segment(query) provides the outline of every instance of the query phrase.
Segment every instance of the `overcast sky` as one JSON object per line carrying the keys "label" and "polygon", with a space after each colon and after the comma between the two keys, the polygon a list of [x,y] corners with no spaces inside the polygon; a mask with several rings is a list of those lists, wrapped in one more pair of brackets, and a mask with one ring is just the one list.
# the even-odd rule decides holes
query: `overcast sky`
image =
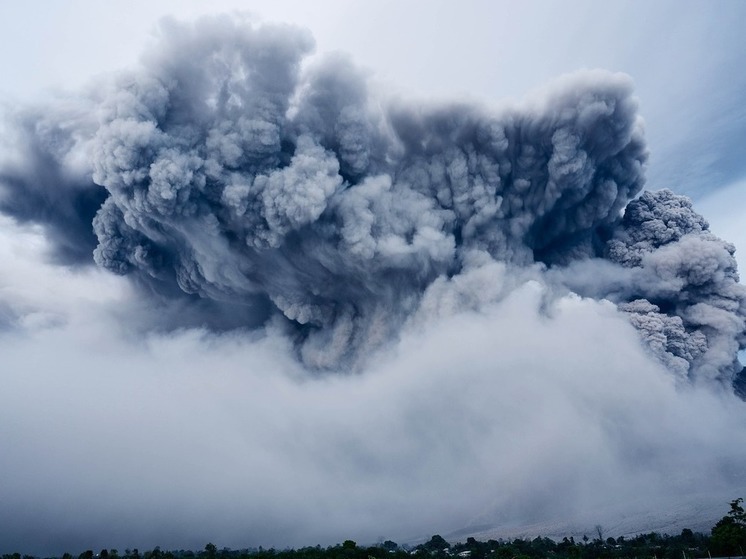
{"label": "overcast sky", "polygon": [[[699,387],[681,387],[641,346],[635,332],[610,303],[556,292],[537,275],[515,276],[494,262],[424,298],[428,305],[408,318],[400,336],[356,376],[311,375],[292,355],[288,339],[272,332],[217,334],[196,328],[145,334],[134,323],[151,312],[126,280],[94,267],[78,269],[50,265],[41,228],[20,226],[0,215],[0,552],[59,554],[106,547],[202,547],[209,541],[231,547],[331,544],[349,538],[368,543],[384,538],[406,541],[468,527],[491,525],[517,529],[532,524],[582,532],[602,522],[611,536],[642,528],[629,518],[643,518],[655,529],[707,528],[733,498],[746,494],[746,413],[740,400]],[[205,14],[243,11],[260,21],[293,23],[312,31],[316,53],[347,52],[383,96],[409,99],[468,101],[496,107],[522,99],[562,74],[595,67],[631,76],[650,151],[647,189],[669,188],[692,197],[717,234],[734,243],[744,270],[746,197],[746,73],[743,69],[745,2],[692,2],[322,1],[318,2],[74,1],[0,3],[0,95],[5,109],[58,99],[137,64],[143,51],[154,44],[161,17],[191,20]],[[484,292],[486,284],[506,286],[501,292]]]}

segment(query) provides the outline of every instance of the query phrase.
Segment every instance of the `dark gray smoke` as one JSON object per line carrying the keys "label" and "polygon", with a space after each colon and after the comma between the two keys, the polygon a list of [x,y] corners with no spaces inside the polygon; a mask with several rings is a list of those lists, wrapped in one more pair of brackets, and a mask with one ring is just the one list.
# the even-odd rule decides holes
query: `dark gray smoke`
{"label": "dark gray smoke", "polygon": [[41,110],[24,110],[10,117],[10,137],[3,138],[6,146],[13,146],[16,157],[8,156],[0,168],[0,210],[20,221],[43,224],[54,247],[54,258],[62,264],[88,264],[97,241],[90,224],[107,196],[106,190],[92,181],[89,161],[80,161],[84,156],[82,144],[96,132],[87,110],[91,107],[62,103],[51,114]]}
{"label": "dark gray smoke", "polygon": [[81,263],[89,253],[98,265],[133,278],[147,293],[163,299],[190,299],[198,303],[179,326],[198,322],[220,328],[280,322],[308,366],[323,368],[348,367],[391,336],[418,307],[423,293],[436,279],[457,277],[470,261],[502,261],[515,268],[539,265],[556,270],[585,270],[583,279],[561,272],[554,275],[577,292],[617,301],[655,353],[680,375],[731,383],[739,368],[735,355],[745,344],[746,295],[738,280],[732,247],[711,235],[688,201],[669,192],[640,194],[647,154],[629,77],[592,70],[559,80],[542,100],[498,111],[463,105],[433,106],[381,102],[371,96],[364,78],[346,58],[336,55],[301,70],[313,45],[308,33],[286,26],[255,27],[216,17],[189,25],[165,24],[163,43],[143,61],[143,68],[97,90],[82,103],[88,110],[70,116],[70,109],[24,113],[16,118],[22,141],[16,163],[4,166],[2,210],[18,219],[43,224],[65,263]]}
{"label": "dark gray smoke", "polygon": [[[735,355],[746,343],[746,290],[739,283],[734,246],[719,239],[709,232],[707,222],[693,210],[688,199],[664,190],[656,193],[647,192],[627,206],[623,219],[607,246],[609,259],[638,272],[628,287],[638,299],[620,307],[631,314],[631,320],[658,354],[662,354],[665,362],[682,373],[693,372],[700,378],[723,379],[730,383],[742,368]],[[664,327],[656,326],[662,320]]]}

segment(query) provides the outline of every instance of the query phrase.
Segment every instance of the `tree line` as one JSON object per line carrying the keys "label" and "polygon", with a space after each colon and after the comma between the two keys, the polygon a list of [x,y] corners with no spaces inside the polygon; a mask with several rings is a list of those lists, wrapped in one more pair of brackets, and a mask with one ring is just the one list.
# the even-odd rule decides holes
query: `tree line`
{"label": "tree line", "polygon": [[[126,549],[121,553],[115,549],[103,549],[97,554],[90,550],[78,555],[77,559],[450,559],[689,559],[744,556],[746,549],[746,518],[741,497],[730,503],[731,510],[713,526],[710,534],[696,533],[686,528],[678,535],[667,535],[653,532],[632,537],[603,538],[603,528],[597,525],[594,537],[584,536],[578,540],[573,537],[566,537],[559,541],[544,537],[532,539],[495,540],[479,541],[470,536],[465,542],[450,543],[439,535],[435,535],[428,541],[416,546],[401,545],[389,540],[370,546],[360,546],[352,540],[324,548],[320,546],[281,550],[259,548],[236,550],[220,548],[209,542],[202,551],[178,550],[163,551],[158,547],[142,552],[137,549]],[[33,556],[15,553],[1,555],[2,559],[39,559]],[[48,559],[76,559],[73,555],[66,553],[62,556]]]}

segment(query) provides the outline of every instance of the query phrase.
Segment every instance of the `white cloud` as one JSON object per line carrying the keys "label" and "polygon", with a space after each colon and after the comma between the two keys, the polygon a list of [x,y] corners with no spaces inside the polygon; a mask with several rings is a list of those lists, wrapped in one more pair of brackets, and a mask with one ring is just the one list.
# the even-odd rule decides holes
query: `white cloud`
{"label": "white cloud", "polygon": [[[2,275],[4,292],[17,294],[25,311],[49,306],[51,288],[60,320],[1,335],[0,410],[0,470],[0,539],[8,550],[23,545],[25,552],[53,553],[90,547],[202,547],[207,540],[231,547],[333,543],[349,537],[368,543],[381,536],[400,540],[485,523],[527,524],[563,518],[566,526],[610,524],[632,511],[663,509],[694,487],[706,505],[719,504],[746,486],[742,473],[727,470],[745,459],[746,410],[736,400],[693,388],[677,387],[673,378],[642,350],[634,330],[610,304],[568,296],[549,304],[548,292],[535,280],[501,293],[487,293],[479,311],[451,309],[435,318],[413,322],[394,346],[378,353],[360,374],[317,376],[300,368],[283,339],[270,330],[257,339],[239,333],[217,336],[196,329],[141,338],[122,331],[111,309],[131,304],[127,290],[86,274],[65,274],[38,261],[38,249],[24,254],[12,250],[16,264]],[[32,269],[42,281],[29,289],[28,276]],[[40,242],[31,232],[25,241]]]}

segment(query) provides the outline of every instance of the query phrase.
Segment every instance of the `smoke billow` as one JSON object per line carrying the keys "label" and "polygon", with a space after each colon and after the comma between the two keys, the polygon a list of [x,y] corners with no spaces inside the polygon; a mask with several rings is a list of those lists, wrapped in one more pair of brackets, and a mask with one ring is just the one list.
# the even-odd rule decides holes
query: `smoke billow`
{"label": "smoke billow", "polygon": [[[736,356],[738,350],[744,347],[746,331],[746,298],[738,276],[734,257],[735,247],[719,239],[709,232],[707,222],[692,210],[689,200],[665,190],[657,193],[645,193],[627,206],[624,217],[607,247],[609,259],[639,272],[629,286],[640,298],[621,307],[632,314],[633,322],[654,347],[663,340],[652,339],[664,335],[666,362],[676,361],[682,372],[691,368],[701,377],[731,381],[741,368]],[[665,321],[664,328],[651,327],[651,322]]]}
{"label": "smoke billow", "polygon": [[[367,352],[389,338],[417,307],[423,291],[438,278],[458,276],[475,252],[522,268],[538,262],[555,268],[599,257],[638,272],[619,302],[656,353],[678,374],[730,381],[738,370],[736,354],[744,345],[745,296],[736,273],[732,247],[713,237],[685,199],[666,192],[635,198],[642,188],[647,155],[631,82],[626,76],[598,71],[563,78],[540,101],[497,111],[463,105],[424,107],[395,102],[383,105],[370,97],[365,80],[347,59],[335,55],[300,71],[313,42],[307,33],[285,26],[253,27],[218,17],[187,26],[167,23],[161,46],[144,59],[141,71],[122,75],[75,105],[70,102],[52,110],[16,114],[21,163],[4,166],[2,210],[20,220],[43,224],[56,247],[58,260],[80,264],[91,251],[98,266],[132,277],[149,294],[168,299],[194,299],[204,312],[191,319],[217,328],[260,325],[280,315],[304,363],[317,368],[354,367]],[[620,295],[597,287],[597,298]]]}
{"label": "smoke billow", "polygon": [[496,115],[469,106],[417,110],[400,104],[388,110],[372,110],[364,82],[348,61],[335,57],[320,63],[300,79],[299,66],[310,45],[306,36],[293,30],[269,28],[243,30],[223,21],[175,31],[178,57],[170,47],[141,74],[128,77],[104,103],[99,127],[91,140],[93,179],[111,194],[92,221],[99,243],[93,254],[97,264],[119,273],[130,273],[162,290],[176,290],[214,300],[250,302],[264,297],[294,325],[303,362],[316,367],[348,366],[369,348],[389,337],[402,317],[411,313],[420,294],[437,276],[459,274],[466,253],[482,250],[495,259],[521,263],[567,259],[569,254],[592,251],[597,229],[615,222],[624,203],[640,190],[645,153],[630,84],[624,77],[591,74],[562,85],[542,106]]}

